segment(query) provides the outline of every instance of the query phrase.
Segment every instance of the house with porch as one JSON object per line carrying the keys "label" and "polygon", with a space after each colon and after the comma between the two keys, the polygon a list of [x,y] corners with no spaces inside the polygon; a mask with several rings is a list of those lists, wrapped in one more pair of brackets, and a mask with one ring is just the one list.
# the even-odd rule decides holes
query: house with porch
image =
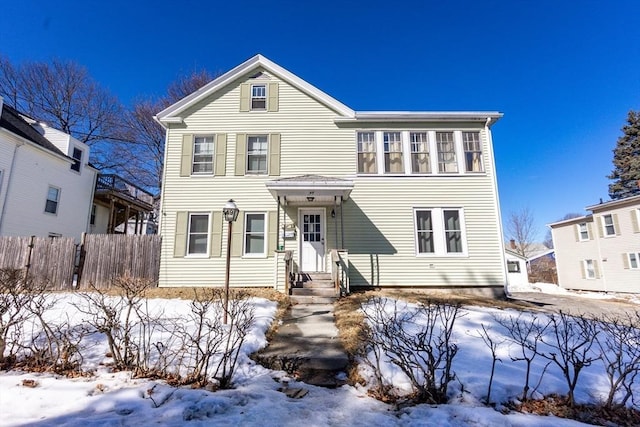
{"label": "house with porch", "polygon": [[568,289],[595,291],[636,293],[640,292],[640,195],[600,203],[586,207],[590,214],[550,224],[554,245],[559,286]]}
{"label": "house with porch", "polygon": [[[503,115],[497,112],[357,112],[262,55],[256,55],[155,116],[166,129],[166,154],[160,210],[160,233],[163,237],[159,286],[224,286],[227,249],[230,244],[230,286],[273,286],[288,293],[313,295],[313,286],[325,281],[337,285],[327,293],[346,292],[351,287],[423,287],[491,290],[501,293],[506,281],[506,267],[491,132],[491,128]],[[236,222],[226,222],[222,209],[231,198],[240,210]]]}

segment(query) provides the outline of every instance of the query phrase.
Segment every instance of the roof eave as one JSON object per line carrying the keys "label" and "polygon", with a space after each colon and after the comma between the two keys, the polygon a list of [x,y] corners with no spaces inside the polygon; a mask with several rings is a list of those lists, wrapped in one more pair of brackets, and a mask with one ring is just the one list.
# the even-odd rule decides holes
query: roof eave
{"label": "roof eave", "polygon": [[337,123],[355,123],[359,122],[363,123],[374,122],[464,122],[482,122],[490,126],[494,125],[503,115],[503,113],[497,112],[452,112],[448,111],[420,112],[391,112],[381,111],[379,112],[356,112],[353,117],[339,117],[333,120]]}

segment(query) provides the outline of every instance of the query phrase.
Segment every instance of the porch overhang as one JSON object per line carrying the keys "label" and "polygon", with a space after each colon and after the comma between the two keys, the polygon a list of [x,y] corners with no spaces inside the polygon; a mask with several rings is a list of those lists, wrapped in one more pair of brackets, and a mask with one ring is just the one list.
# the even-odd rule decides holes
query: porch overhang
{"label": "porch overhang", "polygon": [[298,206],[316,206],[340,204],[348,199],[354,185],[353,180],[315,175],[305,175],[279,179],[266,182],[266,187],[275,199],[280,201],[281,205]]}

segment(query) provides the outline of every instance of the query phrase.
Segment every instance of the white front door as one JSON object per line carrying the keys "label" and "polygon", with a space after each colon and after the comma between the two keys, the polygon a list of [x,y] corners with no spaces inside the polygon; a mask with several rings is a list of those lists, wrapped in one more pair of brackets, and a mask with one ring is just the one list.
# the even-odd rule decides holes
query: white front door
{"label": "white front door", "polygon": [[302,272],[321,272],[325,271],[325,238],[324,231],[325,213],[324,209],[300,209],[300,230],[301,234],[300,251],[300,264]]}

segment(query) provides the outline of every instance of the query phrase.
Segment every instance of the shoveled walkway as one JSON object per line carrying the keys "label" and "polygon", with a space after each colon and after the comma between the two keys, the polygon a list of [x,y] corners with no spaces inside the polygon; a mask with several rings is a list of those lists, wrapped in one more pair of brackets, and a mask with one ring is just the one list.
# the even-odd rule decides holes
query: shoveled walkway
{"label": "shoveled walkway", "polygon": [[285,316],[282,324],[267,348],[257,355],[257,359],[264,365],[273,369],[281,369],[297,376],[300,380],[311,384],[329,387],[335,387],[343,384],[343,374],[348,362],[348,358],[338,338],[338,331],[334,323],[333,304],[298,304],[292,306]]}

